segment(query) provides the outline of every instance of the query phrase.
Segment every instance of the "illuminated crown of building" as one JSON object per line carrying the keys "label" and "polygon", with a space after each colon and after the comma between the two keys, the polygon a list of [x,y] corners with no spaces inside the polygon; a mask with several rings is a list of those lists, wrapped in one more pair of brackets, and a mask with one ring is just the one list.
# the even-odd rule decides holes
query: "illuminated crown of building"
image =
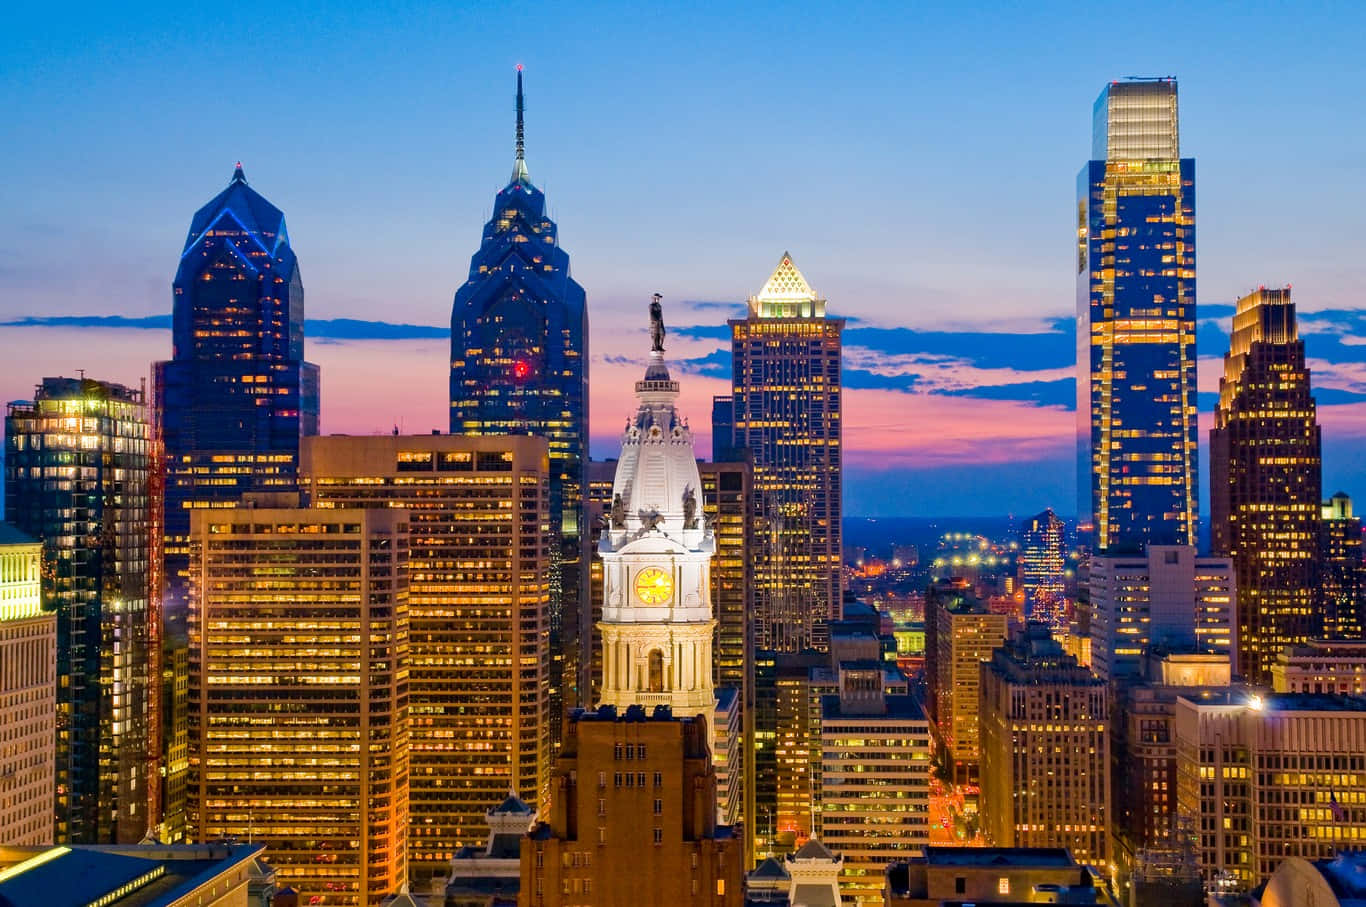
{"label": "illuminated crown of building", "polygon": [[808,318],[825,316],[826,300],[819,298],[792,260],[790,253],[784,252],[777,267],[759,293],[749,299],[750,316],[763,317],[799,317]]}
{"label": "illuminated crown of building", "polygon": [[601,631],[603,642],[602,704],[619,707],[668,705],[680,717],[702,714],[710,727],[715,703],[712,672],[713,617],[710,590],[710,561],[716,548],[713,532],[702,512],[701,485],[690,428],[676,410],[679,385],[671,377],[664,359],[662,320],[655,299],[655,341],[643,379],[635,383],[638,409],[625,428],[613,489],[612,503],[598,544],[604,572]]}

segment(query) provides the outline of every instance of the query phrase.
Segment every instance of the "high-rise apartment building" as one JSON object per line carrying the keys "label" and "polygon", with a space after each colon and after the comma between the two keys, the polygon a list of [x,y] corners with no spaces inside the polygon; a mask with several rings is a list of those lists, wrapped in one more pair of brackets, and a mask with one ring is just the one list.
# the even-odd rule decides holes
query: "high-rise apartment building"
{"label": "high-rise apartment building", "polygon": [[56,842],[61,843],[137,843],[154,821],[152,780],[155,770],[152,639],[154,610],[149,607],[149,519],[155,503],[149,498],[150,433],[143,391],[92,379],[44,378],[31,402],[10,402],[6,422],[6,518],[21,531],[42,541],[44,562],[42,590],[44,608],[57,614]]}
{"label": "high-rise apartment building", "polygon": [[[153,363],[153,496],[161,497],[152,512],[151,595],[159,620],[159,660],[170,667],[183,662],[190,514],[196,509],[235,506],[245,492],[294,492],[300,438],[319,431],[319,367],[304,360],[304,288],[283,213],[250,186],[239,162],[227,187],[194,214],[173,280],[173,344],[171,360]],[[161,833],[169,841],[180,840],[183,824],[186,762],[183,757],[185,706],[173,682],[159,709]]]}
{"label": "high-rise apartment building", "polygon": [[884,667],[879,663],[850,662],[839,665],[839,694],[822,696],[820,726],[822,764],[817,798],[820,806],[820,836],[826,847],[844,857],[842,889],[848,903],[860,905],[881,905],[886,865],[918,853],[929,841],[929,791],[932,766],[929,723],[919,703],[911,695],[887,696],[884,687]]}
{"label": "high-rise apartment building", "polygon": [[1056,629],[1064,628],[1068,620],[1066,605],[1066,575],[1067,555],[1064,523],[1050,508],[1025,521],[1020,528],[1020,546],[1018,558],[1020,578],[1025,595],[1025,614],[1028,619],[1045,623]]}
{"label": "high-rise apartment building", "polygon": [[414,877],[425,878],[445,870],[454,853],[483,839],[486,809],[513,789],[536,805],[543,805],[550,772],[548,679],[549,675],[549,466],[546,441],[540,437],[364,436],[323,436],[307,439],[301,457],[301,479],[314,508],[404,508],[409,515],[408,600],[411,661],[407,682],[411,724],[409,857]]}
{"label": "high-rise apartment building", "polygon": [[1298,336],[1294,304],[1287,289],[1260,289],[1238,301],[1210,436],[1211,538],[1213,553],[1232,558],[1237,588],[1238,668],[1250,681],[1265,683],[1278,651],[1323,632],[1320,604],[1321,441],[1303,343]]}
{"label": "high-rise apartment building", "polygon": [[44,608],[41,584],[42,544],[6,523],[0,523],[0,715],[4,716],[5,728],[0,750],[0,826],[5,846],[30,846],[52,844],[53,834],[57,685],[56,667],[57,635],[55,612]]}
{"label": "high-rise apartment building", "polygon": [[1339,491],[1323,504],[1320,526],[1320,555],[1323,631],[1326,637],[1344,639],[1360,639],[1366,632],[1366,555],[1363,551],[1363,532],[1361,519],[1353,515],[1351,497]]}
{"label": "high-rise apartment building", "polygon": [[824,648],[828,642],[827,623],[841,615],[841,472],[841,337],[844,319],[826,317],[826,301],[817,296],[786,252],[760,293],[749,299],[747,318],[731,320],[733,446],[752,454],[754,489],[763,523],[755,538],[754,567],[756,648],[794,653],[808,647]]}
{"label": "high-rise apartment building", "polygon": [[1107,684],[1063,652],[1043,624],[1030,624],[982,665],[982,747],[980,811],[984,831],[990,843],[1000,847],[1067,847],[1080,862],[1101,866],[1110,859],[1110,810],[1109,697]]}
{"label": "high-rise apartment building", "polygon": [[1219,696],[1182,697],[1176,702],[1177,808],[1198,836],[1196,854],[1207,883],[1217,883],[1222,888],[1247,891],[1269,876],[1287,858],[1326,859],[1345,848],[1359,848],[1366,835],[1366,698],[1342,694],[1276,693],[1260,696],[1238,691]]}
{"label": "high-rise apartment building", "polygon": [[950,754],[956,782],[976,783],[980,758],[980,720],[981,664],[990,661],[995,650],[1006,642],[1008,629],[1007,615],[991,612],[984,603],[976,599],[963,581],[946,580],[931,584],[926,599],[926,677],[939,737]]}
{"label": "high-rise apartment building", "polygon": [[1149,544],[1195,545],[1198,515],[1197,469],[1195,184],[1194,161],[1179,154],[1177,83],[1170,78],[1110,82],[1094,105],[1092,158],[1079,174],[1077,210],[1077,346],[1078,512],[1081,525],[1091,527],[1096,551],[1129,553]]}
{"label": "high-rise apartment building", "polygon": [[266,843],[266,856],[281,880],[299,891],[303,902],[372,907],[406,882],[406,844],[408,828],[408,575],[409,513],[401,509],[299,509],[296,495],[262,495],[234,509],[197,510],[192,516],[190,572],[190,716],[187,813],[190,838],[203,842],[225,837]]}
{"label": "high-rise apartment building", "polygon": [[451,325],[450,432],[463,435],[536,435],[548,439],[550,467],[550,526],[555,538],[550,566],[551,741],[558,748],[564,710],[589,704],[592,630],[590,615],[585,485],[588,456],[588,319],[584,289],[570,276],[569,255],[559,246],[557,226],[547,215],[545,195],[531,182],[524,156],[522,74],[517,75],[515,160],[511,178],[494,200],[492,219],[485,225],[480,248],[472,257],[468,278],[455,293]]}
{"label": "high-rise apartment building", "polygon": [[1088,580],[1090,610],[1091,668],[1107,681],[1138,674],[1143,653],[1154,648],[1233,656],[1235,583],[1229,558],[1199,556],[1193,546],[1150,546],[1141,554],[1091,557]]}
{"label": "high-rise apartment building", "polygon": [[716,820],[716,776],[710,760],[710,717],[673,717],[666,707],[648,713],[643,706],[633,705],[623,711],[604,705],[594,712],[576,712],[567,724],[565,743],[556,767],[549,815],[522,840],[519,904],[535,907],[590,904],[606,907],[669,907],[680,904],[737,907],[745,902],[742,887],[745,867],[740,842]]}

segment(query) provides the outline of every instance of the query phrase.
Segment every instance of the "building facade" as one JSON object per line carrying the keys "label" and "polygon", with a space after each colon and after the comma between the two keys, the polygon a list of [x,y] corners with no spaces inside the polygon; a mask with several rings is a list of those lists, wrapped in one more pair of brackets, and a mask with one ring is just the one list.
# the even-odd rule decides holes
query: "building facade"
{"label": "building facade", "polygon": [[405,510],[309,509],[284,505],[297,495],[263,495],[236,508],[195,511],[191,526],[188,827],[193,841],[209,841],[224,837],[262,842],[281,880],[319,903],[372,907],[406,882],[408,821],[408,559],[409,515]]}
{"label": "building facade", "polygon": [[1320,552],[1323,630],[1326,637],[1342,639],[1361,638],[1366,632],[1366,555],[1363,551],[1363,532],[1361,519],[1353,514],[1351,497],[1339,491],[1323,505],[1320,526]]}
{"label": "building facade", "polygon": [[911,695],[889,696],[885,693],[883,668],[878,664],[846,663],[839,667],[839,694],[822,696],[820,726],[822,762],[818,798],[820,813],[820,837],[826,847],[844,857],[842,891],[850,905],[881,905],[885,869],[891,863],[915,855],[929,842],[931,755],[929,722],[917,700]]}
{"label": "building facade", "polygon": [[535,435],[548,439],[550,467],[550,524],[555,537],[550,567],[551,741],[557,748],[564,710],[589,704],[592,627],[590,616],[585,483],[588,458],[588,320],[584,289],[570,276],[569,255],[559,246],[557,226],[546,214],[546,196],[531,182],[524,157],[522,73],[519,66],[517,80],[516,154],[511,179],[495,198],[493,218],[485,225],[479,250],[472,257],[468,278],[455,293],[451,323],[450,432],[459,435]]}
{"label": "building facade", "polygon": [[1150,649],[1182,650],[1233,657],[1236,628],[1234,614],[1235,580],[1229,558],[1199,556],[1193,546],[1150,546],[1142,554],[1091,557],[1088,579],[1092,669],[1102,678],[1113,680],[1138,674],[1143,654]]}
{"label": "building facade", "polygon": [[13,846],[35,846],[53,843],[53,810],[55,791],[57,684],[57,614],[44,608],[41,583],[42,543],[0,522],[0,714],[5,716],[4,740],[0,745],[0,828],[4,828],[4,843]]}
{"label": "building facade", "polygon": [[1237,586],[1238,668],[1252,682],[1266,683],[1279,650],[1320,634],[1324,628],[1320,604],[1321,440],[1303,342],[1298,336],[1294,304],[1287,289],[1260,289],[1238,301],[1210,436],[1211,538],[1213,553],[1232,558]]}
{"label": "building facade", "polygon": [[1064,653],[1042,624],[1030,624],[982,666],[982,748],[980,809],[982,828],[990,844],[1000,847],[1067,847],[1080,862],[1100,866],[1110,860],[1110,817],[1109,692],[1105,683]]}
{"label": "building facade", "polygon": [[[933,701],[937,732],[953,763],[955,781],[971,784],[977,782],[980,751],[981,664],[991,660],[994,650],[1006,642],[1009,619],[1003,614],[993,613],[963,585],[942,581],[931,585],[926,601],[928,699]],[[934,643],[933,658],[928,648],[931,635]],[[927,632],[932,621],[934,634]]]}
{"label": "building facade", "polygon": [[92,379],[44,378],[32,402],[10,402],[6,423],[6,518],[21,531],[43,542],[43,608],[57,615],[56,842],[61,843],[137,843],[151,825],[154,794],[153,611],[149,606],[149,519],[154,505],[149,495],[150,433],[143,391]]}
{"label": "building facade", "polygon": [[1065,524],[1050,508],[1025,521],[1020,530],[1019,569],[1021,582],[1025,595],[1025,611],[1027,619],[1043,622],[1054,628],[1064,628],[1068,620],[1066,604],[1066,571],[1067,559]]}
{"label": "building facade", "polygon": [[754,542],[755,646],[764,650],[796,652],[808,647],[823,648],[828,642],[827,623],[841,615],[842,500],[841,339],[844,319],[826,317],[826,302],[816,295],[786,252],[760,293],[749,300],[747,318],[731,320],[733,446],[752,455],[754,488],[763,522]]}
{"label": "building facade", "polygon": [[1078,177],[1077,211],[1077,330],[1078,510],[1080,524],[1091,529],[1095,551],[1122,553],[1137,551],[1148,544],[1195,545],[1198,519],[1197,454],[1195,176],[1193,159],[1179,157],[1177,84],[1172,78],[1109,83],[1093,106],[1093,155]]}
{"label": "building facade", "polygon": [[549,463],[544,438],[422,435],[357,437],[323,436],[307,439],[302,452],[302,480],[313,508],[406,509],[410,528],[407,582],[411,665],[407,683],[411,721],[409,858],[415,878],[441,873],[458,850],[483,840],[487,804],[499,802],[509,789],[520,791],[535,806],[542,805],[550,778],[549,629]]}

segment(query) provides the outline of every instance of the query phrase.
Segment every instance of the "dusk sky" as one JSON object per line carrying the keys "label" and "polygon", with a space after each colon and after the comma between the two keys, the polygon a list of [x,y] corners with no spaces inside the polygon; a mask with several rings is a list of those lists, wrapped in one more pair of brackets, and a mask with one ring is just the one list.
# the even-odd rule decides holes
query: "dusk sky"
{"label": "dusk sky", "polygon": [[[729,387],[728,318],[763,284],[785,249],[847,327],[845,338],[845,513],[860,516],[1074,512],[1075,177],[1090,153],[1091,106],[1106,81],[1133,75],[1175,75],[1180,83],[1182,156],[1195,157],[1201,409],[1205,440],[1234,300],[1259,285],[1293,284],[1324,429],[1324,494],[1341,489],[1366,501],[1366,105],[1361,95],[1366,7],[1295,4],[1250,11],[1242,4],[1039,4],[978,7],[883,4],[233,4],[9,4],[1,14],[0,97],[5,115],[0,144],[0,392],[6,400],[29,397],[43,375],[85,373],[135,385],[169,349],[170,284],[193,212],[223,188],[240,159],[252,186],[285,212],[307,293],[308,357],[321,365],[324,432],[445,429],[450,303],[513,161],[514,63],[526,65],[527,161],[590,303],[593,455],[613,456],[648,343],[645,309],[651,292],[663,293],[670,349],[702,455],[710,454],[710,397]],[[408,326],[330,324],[341,318]]]}

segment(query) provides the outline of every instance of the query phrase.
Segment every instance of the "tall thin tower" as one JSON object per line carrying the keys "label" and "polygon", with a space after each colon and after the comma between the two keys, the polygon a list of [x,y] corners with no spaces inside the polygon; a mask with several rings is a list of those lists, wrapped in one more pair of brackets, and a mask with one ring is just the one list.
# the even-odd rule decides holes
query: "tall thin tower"
{"label": "tall thin tower", "polygon": [[1083,529],[1090,526],[1098,552],[1135,552],[1150,544],[1195,544],[1198,518],[1195,311],[1195,161],[1179,155],[1177,83],[1166,78],[1112,82],[1103,90],[1094,107],[1092,157],[1079,174],[1077,209],[1077,346],[1078,514]]}
{"label": "tall thin tower", "polygon": [[841,338],[844,319],[826,317],[826,301],[817,296],[786,252],[761,292],[749,300],[747,318],[728,321],[732,332],[733,447],[750,451],[753,458],[753,485],[761,513],[754,569],[755,648],[789,652],[828,646],[828,622],[841,614],[841,472]]}
{"label": "tall thin tower", "polygon": [[549,441],[551,527],[556,539],[551,563],[551,741],[558,748],[563,713],[569,708],[589,704],[588,670],[591,664],[591,630],[588,586],[585,482],[588,447],[588,321],[584,289],[570,276],[569,255],[559,246],[557,225],[547,217],[545,195],[531,182],[524,154],[524,98],[520,65],[517,72],[515,161],[510,180],[495,198],[493,217],[485,225],[480,249],[472,256],[468,279],[455,293],[451,325],[450,429],[453,434],[478,435],[526,434],[544,437]]}

